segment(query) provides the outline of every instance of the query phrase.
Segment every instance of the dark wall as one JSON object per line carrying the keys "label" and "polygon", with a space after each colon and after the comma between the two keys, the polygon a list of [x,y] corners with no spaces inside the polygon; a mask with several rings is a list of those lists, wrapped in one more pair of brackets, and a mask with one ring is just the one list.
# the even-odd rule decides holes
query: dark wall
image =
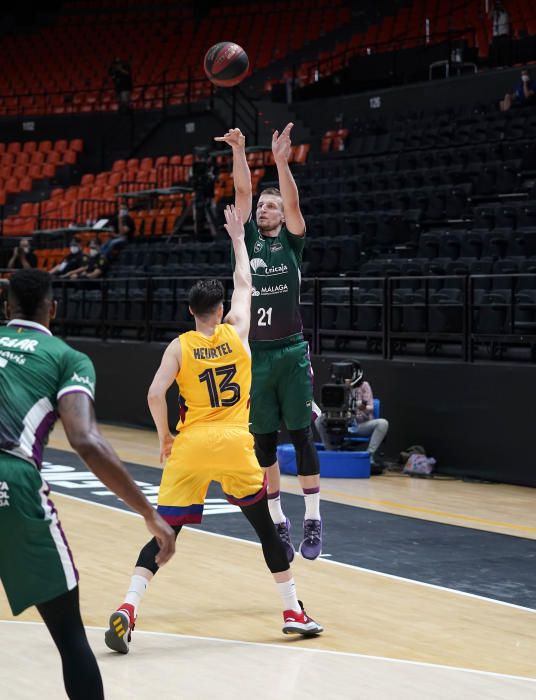
{"label": "dark wall", "polygon": [[[536,367],[483,364],[474,365],[435,361],[431,362],[390,361],[367,359],[362,365],[375,395],[381,399],[381,413],[390,423],[388,441],[385,446],[386,453],[395,457],[405,447],[415,444],[423,444],[429,455],[437,458],[439,471],[456,475],[536,486],[536,454],[534,434],[534,384],[536,380]],[[329,380],[330,359],[322,356],[314,359],[316,387]]]}
{"label": "dark wall", "polygon": [[[95,366],[97,374],[96,407],[98,419],[105,422],[121,423],[146,427],[154,427],[146,399],[150,384],[159,366],[166,345],[158,343],[116,342],[105,342],[89,340],[69,340],[70,345],[79,350],[88,354]],[[177,403],[178,399],[178,392],[173,386],[168,393],[170,423],[176,424],[178,417]]]}
{"label": "dark wall", "polygon": [[208,146],[212,148],[216,147],[215,136],[223,134],[226,130],[214,114],[208,112],[205,114],[179,115],[171,115],[152,132],[136,152],[136,157],[152,156],[156,154],[161,155],[173,155],[179,153],[191,153],[195,146]]}
{"label": "dark wall", "polygon": [[[375,394],[382,402],[382,416],[390,420],[390,431],[385,449],[388,456],[397,456],[402,449],[413,444],[424,444],[430,456],[437,458],[439,470],[446,473],[495,481],[536,486],[536,456],[534,434],[534,387],[536,383],[536,366],[474,365],[440,362],[404,362],[367,359],[362,364]],[[97,412],[99,420],[150,427],[152,423],[146,401],[147,390],[160,361],[165,345],[156,344],[86,341],[72,341],[74,347],[89,354],[95,364],[97,372]],[[321,356],[313,358],[317,399],[322,384],[329,380],[330,358]],[[177,422],[177,391],[173,387],[168,396],[171,422]]]}
{"label": "dark wall", "polygon": [[[24,117],[0,118],[0,128],[3,141],[51,140],[80,138],[84,140],[84,164],[87,169],[96,171],[109,169],[114,161],[119,158],[177,154],[191,152],[196,145],[214,145],[213,137],[222,133],[222,125],[209,110],[209,105],[197,105],[199,111],[189,112],[186,106],[174,107],[172,112],[165,119],[160,112],[145,112],[136,110],[131,114],[107,113],[42,116],[29,115]],[[33,128],[27,131],[29,123]]]}
{"label": "dark wall", "polygon": [[[498,103],[507,91],[512,92],[519,79],[520,69],[489,70],[475,74],[423,82],[412,85],[372,90],[358,94],[293,103],[292,108],[306,123],[317,130],[322,130],[333,127],[335,117],[343,113],[346,127],[351,125],[354,118],[369,119],[383,118],[418,110],[428,111],[461,105]],[[371,108],[370,100],[374,97],[381,97],[381,107]]]}

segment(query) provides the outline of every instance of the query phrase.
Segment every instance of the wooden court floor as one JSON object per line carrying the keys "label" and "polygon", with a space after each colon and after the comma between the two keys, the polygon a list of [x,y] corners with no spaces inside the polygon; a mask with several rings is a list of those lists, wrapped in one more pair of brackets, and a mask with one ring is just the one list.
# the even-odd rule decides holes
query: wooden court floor
{"label": "wooden court floor", "polygon": [[[325,633],[316,639],[294,640],[281,635],[280,600],[256,544],[186,528],[180,535],[176,556],[155,578],[143,601],[130,654],[121,657],[106,650],[102,631],[112,610],[122,601],[138,551],[148,538],[140,518],[125,512],[57,495],[54,499],[81,575],[81,603],[91,642],[101,666],[108,698],[146,699],[163,692],[170,698],[277,698],[464,698],[536,699],[536,611],[325,560],[306,562],[297,557],[293,566],[298,590],[309,612],[325,626]],[[422,519],[536,539],[536,516],[532,488],[435,480],[427,481],[385,476],[364,480],[323,480],[323,499]],[[28,611],[13,621],[2,590],[0,596],[0,698],[64,698],[58,658],[34,610]],[[157,439],[152,432],[107,426],[103,430],[124,460],[158,468]],[[53,448],[68,448],[60,429],[51,438]],[[283,489],[298,493],[295,477],[283,477]]]}

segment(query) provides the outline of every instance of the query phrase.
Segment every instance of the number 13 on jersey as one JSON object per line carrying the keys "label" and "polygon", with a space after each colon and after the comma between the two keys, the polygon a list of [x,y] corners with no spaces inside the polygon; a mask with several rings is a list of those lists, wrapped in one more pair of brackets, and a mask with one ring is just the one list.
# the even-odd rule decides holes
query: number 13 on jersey
{"label": "number 13 on jersey", "polygon": [[[236,373],[236,365],[233,364],[219,367],[214,370],[210,368],[198,375],[200,383],[206,382],[211,406],[213,408],[234,406],[240,399],[240,385],[232,380]],[[229,393],[224,397],[220,396],[225,393]],[[218,383],[217,377],[222,377]]]}

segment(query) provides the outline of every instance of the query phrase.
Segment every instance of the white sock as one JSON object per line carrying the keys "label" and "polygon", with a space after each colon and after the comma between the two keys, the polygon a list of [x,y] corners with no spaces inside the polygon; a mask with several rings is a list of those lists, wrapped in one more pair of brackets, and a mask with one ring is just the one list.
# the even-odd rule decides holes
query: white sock
{"label": "white sock", "polygon": [[292,610],[296,612],[301,612],[301,608],[298,602],[295,583],[292,577],[290,580],[285,582],[276,584],[283,602],[283,610]]}
{"label": "white sock", "polygon": [[[308,489],[304,491],[305,509],[305,519],[320,520],[320,498],[319,489]],[[306,491],[316,491],[312,493],[307,493]]]}
{"label": "white sock", "polygon": [[131,578],[130,584],[124,602],[134,606],[135,614],[137,614],[138,607],[149,583],[148,579],[140,575],[135,574]]}
{"label": "white sock", "polygon": [[282,523],[286,522],[286,517],[283,512],[281,505],[280,492],[278,491],[272,494],[268,494],[268,504],[269,510],[272,520],[275,524]]}

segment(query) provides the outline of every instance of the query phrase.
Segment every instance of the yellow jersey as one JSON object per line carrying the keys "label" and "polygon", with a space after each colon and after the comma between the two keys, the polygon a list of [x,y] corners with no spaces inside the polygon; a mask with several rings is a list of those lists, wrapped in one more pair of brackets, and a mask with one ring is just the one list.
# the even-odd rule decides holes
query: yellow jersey
{"label": "yellow jersey", "polygon": [[229,324],[219,324],[212,336],[207,337],[196,331],[189,331],[179,336],[182,357],[181,366],[176,378],[180,394],[180,418],[176,429],[181,432],[191,425],[231,425],[243,427],[247,430],[249,426],[249,415],[251,376],[251,358],[233,326]]}

